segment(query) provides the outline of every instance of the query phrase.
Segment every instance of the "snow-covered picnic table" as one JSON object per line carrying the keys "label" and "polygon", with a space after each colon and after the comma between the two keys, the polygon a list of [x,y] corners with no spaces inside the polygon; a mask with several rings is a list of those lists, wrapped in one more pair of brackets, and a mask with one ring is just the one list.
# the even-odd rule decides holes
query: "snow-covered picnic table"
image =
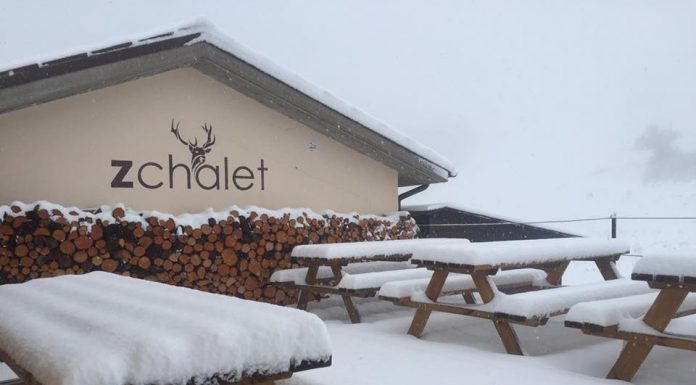
{"label": "snow-covered picnic table", "polygon": [[467,239],[410,239],[404,240],[370,241],[327,244],[303,245],[296,246],[292,252],[292,261],[303,264],[307,267],[276,271],[270,278],[271,283],[300,289],[297,308],[305,310],[314,293],[341,295],[352,323],[360,323],[360,315],[352,300],[352,297],[373,297],[385,282],[429,277],[431,273],[424,269],[413,269],[414,266],[408,263],[414,251],[435,244],[469,244]]}
{"label": "snow-covered picnic table", "polygon": [[57,385],[196,384],[207,385],[255,383],[290,377],[293,372],[331,365],[331,347],[326,327],[318,317],[308,313],[278,306],[255,302],[101,272],[93,272],[85,275],[37,279],[25,283],[0,286],[0,358],[27,384]]}
{"label": "snow-covered picnic table", "polygon": [[565,326],[582,329],[583,333],[625,340],[627,342],[607,377],[614,379],[631,380],[642,364],[654,345],[659,345],[688,350],[696,351],[696,283],[696,253],[659,256],[646,256],[637,262],[632,273],[632,279],[638,281],[646,281],[650,287],[660,291],[652,293],[602,301],[580,303],[571,308],[566,318]]}
{"label": "snow-covered picnic table", "polygon": [[[624,242],[616,240],[602,240],[579,238],[533,240],[431,245],[414,251],[411,263],[431,269],[433,274],[424,290],[403,293],[397,298],[393,298],[395,303],[417,309],[408,333],[420,337],[433,310],[489,319],[493,321],[507,352],[511,354],[523,354],[511,322],[534,327],[544,325],[551,316],[564,314],[573,305],[579,302],[625,296],[647,292],[649,288],[643,283],[619,278],[614,264],[618,258],[629,251],[629,246]],[[579,260],[594,261],[605,279],[613,281],[570,287],[560,286],[561,279],[570,262]],[[502,293],[496,285],[497,282],[505,282],[504,275],[510,275],[509,270],[497,274],[499,270],[527,269],[545,267],[548,272],[544,278],[533,277],[529,285],[513,294]],[[476,304],[468,297],[442,295],[450,274],[465,274],[469,276],[483,303]],[[383,291],[379,296],[388,296]],[[502,275],[500,280],[495,275]]]}

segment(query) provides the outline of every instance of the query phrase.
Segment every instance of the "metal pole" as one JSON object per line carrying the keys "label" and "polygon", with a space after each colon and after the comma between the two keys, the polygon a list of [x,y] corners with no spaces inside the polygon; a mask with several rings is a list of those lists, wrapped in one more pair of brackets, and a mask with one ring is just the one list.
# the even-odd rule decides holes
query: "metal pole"
{"label": "metal pole", "polygon": [[612,213],[611,218],[611,236],[612,238],[616,238],[617,236],[617,220],[616,213]]}

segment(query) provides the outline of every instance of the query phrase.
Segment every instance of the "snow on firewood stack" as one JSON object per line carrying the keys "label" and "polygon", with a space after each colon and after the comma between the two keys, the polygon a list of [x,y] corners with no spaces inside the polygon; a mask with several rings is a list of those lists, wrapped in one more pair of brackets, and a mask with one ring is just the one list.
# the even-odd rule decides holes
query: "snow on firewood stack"
{"label": "snow on firewood stack", "polygon": [[35,278],[84,273],[99,270],[249,299],[284,304],[295,302],[295,290],[265,285],[274,270],[300,267],[289,260],[292,249],[297,244],[329,243],[370,240],[407,239],[415,235],[416,226],[411,218],[397,214],[389,216],[362,216],[357,214],[315,213],[308,210],[287,209],[275,211],[258,208],[241,209],[235,206],[219,212],[210,210],[197,214],[170,215],[157,212],[135,212],[120,205],[89,211],[64,207],[44,201],[27,204],[16,202],[0,208],[0,284],[22,282]]}

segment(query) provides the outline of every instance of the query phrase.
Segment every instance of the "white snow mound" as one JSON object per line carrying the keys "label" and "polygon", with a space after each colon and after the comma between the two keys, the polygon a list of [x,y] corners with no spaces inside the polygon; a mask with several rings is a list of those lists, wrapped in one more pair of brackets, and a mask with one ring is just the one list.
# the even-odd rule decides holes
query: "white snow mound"
{"label": "white snow mound", "polygon": [[304,360],[325,361],[331,357],[330,341],[324,323],[316,316],[303,311],[100,272],[93,272],[85,275],[37,279],[25,283],[0,286],[0,346],[17,364],[31,373],[43,385],[67,385],[184,384],[192,378],[194,384],[217,384],[208,377],[218,374],[220,379],[234,381],[241,375],[257,373],[268,374],[285,372]]}

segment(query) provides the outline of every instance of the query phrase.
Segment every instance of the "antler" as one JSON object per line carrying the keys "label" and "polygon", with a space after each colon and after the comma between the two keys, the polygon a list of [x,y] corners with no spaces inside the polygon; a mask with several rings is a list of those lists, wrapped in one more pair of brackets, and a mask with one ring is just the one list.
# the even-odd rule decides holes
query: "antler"
{"label": "antler", "polygon": [[[213,129],[212,125],[208,126],[206,122],[202,127],[203,130],[207,133],[207,137],[206,141],[203,145],[202,147],[206,149],[212,146],[215,142],[216,138],[212,133],[212,129]],[[211,138],[212,135],[212,140]]]}
{"label": "antler", "polygon": [[[171,132],[175,134],[176,138],[180,140],[182,144],[186,145],[187,146],[191,145],[191,143],[186,141],[182,138],[181,137],[179,131],[179,126],[180,122],[177,122],[176,127],[175,129],[174,125],[174,121],[172,118],[171,127]],[[193,144],[194,146],[196,145],[194,144]]]}

